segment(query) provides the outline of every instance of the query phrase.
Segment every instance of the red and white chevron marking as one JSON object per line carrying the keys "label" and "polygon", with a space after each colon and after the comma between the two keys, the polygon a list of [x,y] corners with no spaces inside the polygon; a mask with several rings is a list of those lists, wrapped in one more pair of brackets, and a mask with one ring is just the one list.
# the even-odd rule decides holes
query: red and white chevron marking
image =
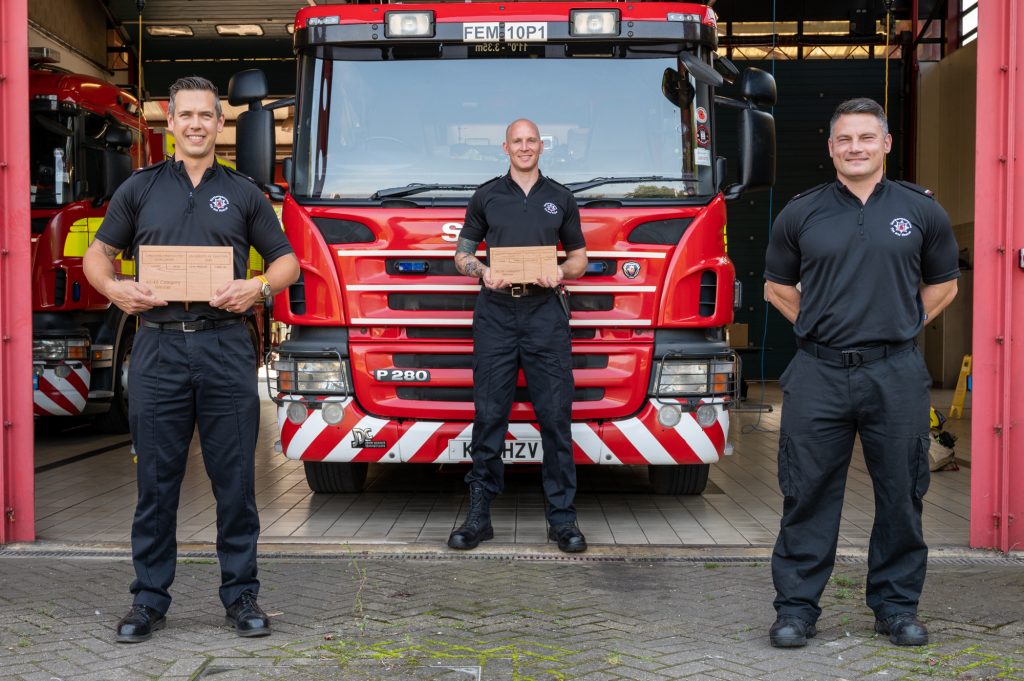
{"label": "red and white chevron marking", "polygon": [[89,367],[81,365],[71,369],[71,373],[65,378],[58,377],[53,368],[45,368],[43,374],[38,377],[38,388],[33,392],[34,415],[74,416],[81,414],[85,407],[88,397],[91,374]]}
{"label": "red and white chevron marking", "polygon": [[[295,424],[286,417],[290,397],[282,396],[287,401],[277,409],[282,449],[287,458],[316,461],[408,463],[436,463],[465,461],[459,455],[449,453],[451,441],[469,441],[473,423],[432,421],[400,421],[377,418],[363,414],[352,398],[324,400],[338,402],[343,408],[343,419],[333,427],[325,422],[319,409],[307,409],[307,417],[302,424]],[[676,401],[662,398],[659,402],[651,398],[638,415],[630,418],[603,422],[580,422],[572,424],[574,459],[578,464],[651,464],[658,465],[714,463],[723,455],[728,434],[729,414],[721,399],[704,400],[715,408],[718,418],[709,428],[701,428],[694,413],[684,412],[679,424],[668,429],[657,422],[659,405]],[[512,422],[509,427],[508,441],[540,442],[540,433],[537,424]]]}

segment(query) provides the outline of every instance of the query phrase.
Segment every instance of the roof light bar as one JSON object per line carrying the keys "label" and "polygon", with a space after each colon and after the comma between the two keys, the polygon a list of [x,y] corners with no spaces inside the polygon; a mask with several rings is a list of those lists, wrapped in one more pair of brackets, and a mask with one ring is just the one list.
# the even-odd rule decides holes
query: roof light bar
{"label": "roof light bar", "polygon": [[570,10],[570,35],[619,35],[620,15],[618,10]]}
{"label": "roof light bar", "polygon": [[666,17],[667,21],[678,22],[702,22],[703,18],[700,14],[692,13],[668,13]]}
{"label": "roof light bar", "polygon": [[317,16],[308,18],[307,22],[307,26],[317,26],[336,25],[340,24],[340,16],[336,15],[330,16]]}
{"label": "roof light bar", "polygon": [[258,24],[218,24],[214,26],[219,35],[240,36],[262,36],[264,33],[262,26]]}
{"label": "roof light bar", "polygon": [[386,13],[386,21],[385,36],[391,38],[428,37],[434,36],[434,11],[393,11]]}

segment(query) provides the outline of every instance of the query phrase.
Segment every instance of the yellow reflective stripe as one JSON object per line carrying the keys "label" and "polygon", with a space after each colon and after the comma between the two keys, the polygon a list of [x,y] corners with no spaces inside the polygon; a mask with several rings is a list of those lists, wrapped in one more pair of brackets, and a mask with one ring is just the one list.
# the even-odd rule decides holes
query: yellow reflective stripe
{"label": "yellow reflective stripe", "polygon": [[115,260],[115,266],[119,265],[119,274],[128,277],[134,277],[136,272],[135,261],[133,260],[122,259],[122,254],[119,254]]}
{"label": "yellow reflective stripe", "polygon": [[103,217],[91,217],[77,220],[70,227],[64,244],[63,255],[67,257],[83,257],[88,247],[94,239],[96,233],[103,221]]}
{"label": "yellow reflective stripe", "polygon": [[262,257],[252,246],[250,248],[247,273],[246,278],[253,278],[253,275],[264,272],[264,262]]}

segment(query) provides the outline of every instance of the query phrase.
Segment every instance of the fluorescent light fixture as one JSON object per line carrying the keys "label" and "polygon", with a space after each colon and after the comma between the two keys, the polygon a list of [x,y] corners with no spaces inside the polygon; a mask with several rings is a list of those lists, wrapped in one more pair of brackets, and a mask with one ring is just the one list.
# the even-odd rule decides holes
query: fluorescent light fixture
{"label": "fluorescent light fixture", "polygon": [[170,37],[193,36],[193,31],[190,26],[184,25],[151,25],[146,27],[146,31],[150,36],[163,37]]}
{"label": "fluorescent light fixture", "polygon": [[570,15],[570,31],[572,35],[619,35],[619,10],[571,10]]}
{"label": "fluorescent light fixture", "polygon": [[226,36],[262,36],[264,33],[262,26],[258,24],[217,24],[215,27],[218,34]]}
{"label": "fluorescent light fixture", "polygon": [[432,37],[434,33],[434,15],[432,11],[413,11],[403,12],[393,11],[386,13],[386,28],[385,35],[390,38],[423,37]]}

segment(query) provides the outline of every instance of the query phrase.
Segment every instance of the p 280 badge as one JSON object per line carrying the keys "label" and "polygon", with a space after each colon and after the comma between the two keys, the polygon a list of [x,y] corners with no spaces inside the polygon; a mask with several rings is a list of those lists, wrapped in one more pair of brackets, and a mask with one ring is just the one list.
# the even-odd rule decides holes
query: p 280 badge
{"label": "p 280 badge", "polygon": [[389,368],[385,369],[378,369],[371,371],[374,379],[381,382],[429,382],[431,377],[429,370],[423,369],[408,369]]}

